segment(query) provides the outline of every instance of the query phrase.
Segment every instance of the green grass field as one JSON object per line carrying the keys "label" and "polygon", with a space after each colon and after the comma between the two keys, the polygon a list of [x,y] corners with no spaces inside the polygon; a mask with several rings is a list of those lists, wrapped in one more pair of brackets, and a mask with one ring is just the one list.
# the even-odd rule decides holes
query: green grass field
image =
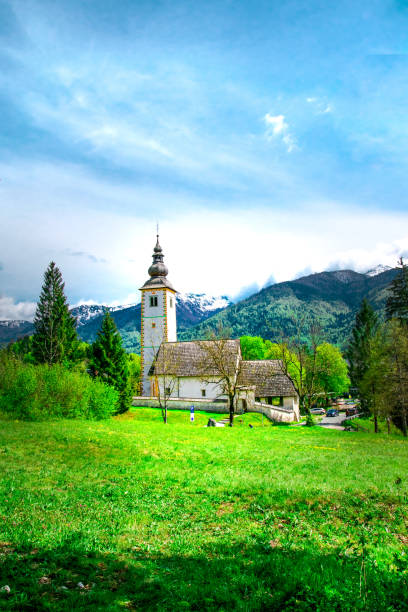
{"label": "green grass field", "polygon": [[258,415],[247,415],[233,428],[203,428],[210,415],[198,414],[192,425],[186,412],[169,412],[169,425],[163,426],[158,410],[136,409],[124,416],[103,422],[67,421],[36,423],[2,421],[0,436],[0,589],[8,584],[11,593],[0,592],[0,610],[352,610],[408,610],[408,444],[401,437],[288,426],[272,426]]}

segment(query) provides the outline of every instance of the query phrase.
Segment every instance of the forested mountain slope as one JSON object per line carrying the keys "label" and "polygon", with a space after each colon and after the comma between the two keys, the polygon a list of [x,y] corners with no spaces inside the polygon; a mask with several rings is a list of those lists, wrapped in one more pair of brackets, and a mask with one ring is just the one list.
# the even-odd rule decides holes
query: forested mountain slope
{"label": "forested mountain slope", "polygon": [[308,325],[319,322],[326,340],[341,345],[346,343],[363,297],[367,298],[376,310],[382,314],[384,309],[388,285],[395,276],[396,270],[392,269],[373,276],[348,270],[325,272],[314,274],[295,280],[273,285],[226,309],[202,323],[180,334],[180,339],[202,338],[220,323],[229,328],[233,337],[245,335],[259,335],[265,338],[278,339],[280,335],[289,336],[295,334],[297,321],[304,317]]}

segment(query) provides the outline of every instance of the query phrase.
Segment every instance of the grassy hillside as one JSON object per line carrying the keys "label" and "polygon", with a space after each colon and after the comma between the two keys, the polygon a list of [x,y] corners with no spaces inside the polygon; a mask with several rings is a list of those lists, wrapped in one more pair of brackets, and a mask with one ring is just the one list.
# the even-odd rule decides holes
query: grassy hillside
{"label": "grassy hillside", "polygon": [[396,274],[396,270],[390,270],[376,276],[371,277],[351,271],[337,271],[315,274],[292,281],[277,284],[266,288],[233,306],[229,307],[210,319],[180,334],[180,338],[185,340],[205,337],[209,330],[215,329],[219,322],[231,329],[233,338],[245,335],[259,335],[265,338],[274,339],[282,333],[289,336],[295,333],[294,319],[306,314],[309,323],[319,322],[326,340],[341,345],[346,343],[363,297],[367,297],[382,317],[387,295],[387,287]]}
{"label": "grassy hillside", "polygon": [[202,428],[209,415],[199,415],[192,426],[186,413],[170,412],[168,427],[161,424],[159,411],[135,408],[129,415],[103,422],[20,423],[3,421],[0,430],[0,586],[9,585],[10,593],[0,592],[0,609],[5,610],[378,610],[405,610],[408,606],[407,514],[408,510],[408,443],[400,437],[332,431],[315,428],[261,425],[258,415],[244,415],[242,424],[232,429]]}

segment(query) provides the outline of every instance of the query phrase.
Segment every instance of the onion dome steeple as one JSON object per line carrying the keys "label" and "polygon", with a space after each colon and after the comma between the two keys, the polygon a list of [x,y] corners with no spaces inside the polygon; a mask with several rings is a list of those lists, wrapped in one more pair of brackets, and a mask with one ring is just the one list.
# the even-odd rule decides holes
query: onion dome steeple
{"label": "onion dome steeple", "polygon": [[163,261],[164,256],[161,247],[159,243],[159,236],[157,233],[157,240],[156,245],[154,248],[153,258],[153,262],[148,271],[149,277],[156,277],[161,276],[166,277],[168,273],[168,270]]}
{"label": "onion dome steeple", "polygon": [[159,234],[157,234],[157,239],[153,254],[153,262],[149,268],[148,271],[150,278],[143,286],[142,288],[146,288],[150,287],[155,288],[166,287],[174,291],[175,291],[172,285],[167,279],[168,269],[163,260],[164,256],[162,249],[159,243]]}

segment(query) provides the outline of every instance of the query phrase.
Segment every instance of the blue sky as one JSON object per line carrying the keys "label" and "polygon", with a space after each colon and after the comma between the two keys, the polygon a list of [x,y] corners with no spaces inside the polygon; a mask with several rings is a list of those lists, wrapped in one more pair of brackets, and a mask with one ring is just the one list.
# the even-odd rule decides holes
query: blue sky
{"label": "blue sky", "polygon": [[343,266],[363,270],[378,263],[393,265],[399,254],[408,251],[407,169],[408,159],[408,3],[400,1],[227,1],[59,1],[0,1],[0,203],[0,317],[29,317],[41,286],[43,271],[52,258],[62,269],[70,302],[124,303],[138,301],[138,288],[146,279],[158,219],[171,280],[179,290],[233,295],[268,282],[286,280],[307,272]]}

